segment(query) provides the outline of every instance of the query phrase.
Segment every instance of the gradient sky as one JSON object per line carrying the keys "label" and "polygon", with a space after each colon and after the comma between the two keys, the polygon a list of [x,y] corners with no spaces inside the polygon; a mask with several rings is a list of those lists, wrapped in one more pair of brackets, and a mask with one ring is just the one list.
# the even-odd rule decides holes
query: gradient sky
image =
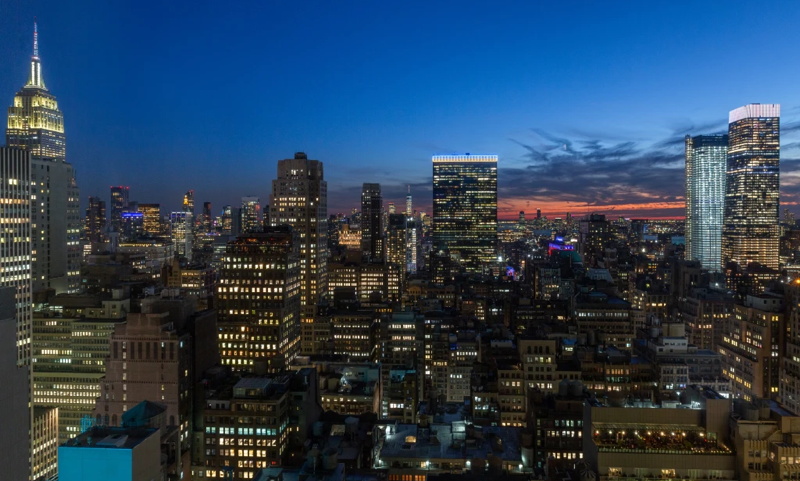
{"label": "gradient sky", "polygon": [[165,209],[177,209],[184,191],[194,188],[196,203],[211,201],[216,211],[246,195],[259,195],[266,204],[278,161],[300,151],[324,162],[329,191],[329,213],[344,212],[358,204],[361,182],[380,182],[386,202],[404,203],[406,184],[411,184],[416,205],[430,212],[431,155],[446,153],[498,153],[500,216],[513,218],[518,211],[581,215],[591,211],[643,217],[683,215],[683,136],[725,131],[728,111],[751,102],[782,103],[782,202],[793,207],[800,199],[800,54],[800,2],[466,1],[238,1],[198,0],[190,2],[81,0],[67,1],[1,0],[0,9],[0,104],[8,105],[27,79],[33,17],[38,18],[44,79],[65,114],[69,161],[76,166],[83,202],[91,194],[107,200],[109,185],[129,184],[132,201],[161,203]]}

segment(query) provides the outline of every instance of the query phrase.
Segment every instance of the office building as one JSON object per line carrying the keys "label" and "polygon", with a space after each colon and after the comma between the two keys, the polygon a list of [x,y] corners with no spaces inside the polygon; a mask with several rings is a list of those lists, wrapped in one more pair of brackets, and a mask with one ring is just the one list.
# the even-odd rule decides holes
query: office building
{"label": "office building", "polygon": [[748,295],[743,303],[735,305],[732,315],[728,318],[716,349],[722,356],[723,376],[730,380],[732,396],[750,401],[760,398],[774,398],[780,395],[782,354],[785,348],[791,349],[793,344],[787,345],[783,297],[770,293],[765,293],[758,296]]}
{"label": "office building", "polygon": [[223,235],[232,235],[232,226],[233,210],[231,205],[224,205],[220,219],[220,233]]}
{"label": "office building", "polygon": [[[27,480],[30,472],[29,465],[31,446],[29,434],[31,422],[29,375],[29,365],[19,366],[17,350],[14,340],[20,336],[20,320],[26,319],[18,316],[30,315],[28,309],[20,305],[20,301],[25,302],[25,296],[30,300],[30,292],[13,285],[14,281],[4,274],[0,274],[3,285],[0,289],[0,378],[4,384],[0,392],[0,402],[3,408],[0,414],[4,435],[0,437],[0,466],[4,479],[15,480]],[[2,204],[3,211],[7,206]],[[23,151],[22,156],[28,157]],[[6,236],[4,228],[3,236]],[[22,298],[17,297],[21,294]]]}
{"label": "office building", "polygon": [[728,139],[728,135],[703,135],[692,137],[687,135],[685,139],[686,222],[685,233],[686,249],[685,257],[690,260],[698,260],[704,269],[714,272],[721,271],[721,242],[725,195]]}
{"label": "office building", "polygon": [[434,242],[449,249],[450,255],[459,258],[465,271],[475,273],[484,272],[492,262],[496,262],[497,254],[497,155],[464,155],[438,155],[433,157],[433,232]]}
{"label": "office building", "polygon": [[389,214],[387,227],[386,244],[386,258],[387,262],[399,266],[402,273],[404,273],[407,267],[408,234],[407,223],[407,217],[403,214]]}
{"label": "office building", "polygon": [[361,237],[362,259],[368,262],[379,262],[383,260],[383,218],[382,197],[380,184],[374,183],[364,183],[362,188],[361,203]]}
{"label": "office building", "polygon": [[101,300],[96,296],[55,296],[47,309],[37,310],[33,316],[33,349],[32,396],[34,407],[58,407],[57,436],[60,444],[80,433],[84,417],[92,415],[100,390],[101,380],[106,370],[106,361],[109,355],[109,340],[117,324],[124,322],[126,313],[130,311],[130,299],[123,296],[121,288],[113,292],[113,299]]}
{"label": "office building", "polygon": [[743,270],[751,263],[758,263],[769,269],[779,269],[779,206],[780,128],[780,106],[776,104],[750,104],[731,111],[729,117],[729,142],[727,164],[727,176],[722,241],[722,268],[729,262],[737,263]]}
{"label": "office building", "polygon": [[158,236],[163,235],[163,230],[160,207],[160,204],[154,203],[142,203],[138,205],[138,210],[143,216],[143,234],[150,236]]}
{"label": "office building", "polygon": [[171,235],[175,250],[177,255],[191,259],[192,251],[192,245],[191,226],[192,218],[191,213],[185,212],[171,212],[170,218]]}
{"label": "office building", "polygon": [[53,479],[57,474],[58,425],[59,413],[58,408],[34,407],[33,411],[30,441],[31,445],[31,480],[46,480]]}
{"label": "office building", "polygon": [[93,244],[99,244],[105,241],[106,213],[106,206],[105,202],[94,196],[90,196],[88,202],[88,206],[85,212],[84,229],[84,239]]}
{"label": "office building", "polygon": [[313,322],[319,302],[327,291],[327,183],[324,179],[323,163],[317,160],[309,160],[305,153],[297,152],[293,159],[279,160],[277,168],[277,177],[272,184],[272,193],[270,197],[270,224],[274,226],[285,224],[290,225],[299,237],[300,249],[300,297],[302,322]]}
{"label": "office building", "polygon": [[241,233],[244,234],[259,232],[263,231],[263,225],[260,199],[257,197],[249,196],[247,197],[242,197],[241,202],[240,219]]}
{"label": "office building", "polygon": [[297,235],[287,226],[273,227],[264,233],[245,234],[228,243],[222,263],[217,290],[217,298],[219,317],[219,347],[222,363],[237,371],[256,373],[275,372],[286,368],[298,352],[300,340],[300,274],[299,241]]}
{"label": "office building", "polygon": [[202,232],[207,235],[212,233],[214,224],[213,221],[212,211],[212,207],[211,202],[204,202],[201,222],[202,224]]}
{"label": "office building", "polygon": [[224,384],[207,388],[202,408],[204,448],[195,458],[193,467],[194,479],[253,479],[253,474],[259,469],[271,466],[281,466],[293,450],[301,453],[312,425],[322,413],[319,401],[318,374],[314,368],[304,368],[296,372],[280,372],[267,377],[228,378]]}
{"label": "office building", "polygon": [[31,161],[30,153],[19,149],[9,148],[0,148],[0,178],[5,179],[0,185],[0,224],[2,228],[0,236],[0,286],[16,288],[17,323],[16,342],[17,359],[20,365],[28,365],[31,353],[31,322],[32,306],[31,283],[31,220],[30,179]]}
{"label": "office building", "polygon": [[128,211],[129,197],[129,186],[110,186],[110,217],[109,221],[110,231],[119,233],[122,232],[122,213]]}
{"label": "office building", "polygon": [[193,388],[195,383],[193,355],[194,340],[190,332],[181,329],[182,319],[167,312],[128,313],[126,322],[116,324],[109,341],[110,350],[105,375],[101,381],[100,393],[93,414],[95,425],[104,427],[125,426],[129,409],[144,401],[159,404],[163,409],[163,426],[177,432],[181,444],[170,449],[171,464],[175,464],[175,471],[179,472],[185,467],[188,471],[189,457],[191,411]]}

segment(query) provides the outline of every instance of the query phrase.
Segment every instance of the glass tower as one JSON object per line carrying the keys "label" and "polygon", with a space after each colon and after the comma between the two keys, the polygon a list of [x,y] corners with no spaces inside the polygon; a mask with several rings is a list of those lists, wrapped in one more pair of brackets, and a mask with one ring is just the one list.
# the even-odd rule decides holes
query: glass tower
{"label": "glass tower", "polygon": [[722,266],[732,261],[744,268],[750,263],[757,262],[771,269],[779,268],[779,174],[780,152],[780,106],[776,104],[750,104],[731,111],[729,117],[729,143],[727,159],[727,178],[722,239]]}
{"label": "glass tower", "polygon": [[498,157],[494,155],[466,155],[438,155],[433,157],[433,235],[435,243],[449,249],[451,255],[459,255],[464,269],[468,272],[481,272],[491,263],[496,261],[497,229],[497,165]]}
{"label": "glass tower", "polygon": [[698,260],[703,268],[713,272],[719,272],[721,267],[721,241],[725,196],[728,135],[704,135],[692,137],[687,135],[685,139],[686,198],[686,258],[693,260]]}

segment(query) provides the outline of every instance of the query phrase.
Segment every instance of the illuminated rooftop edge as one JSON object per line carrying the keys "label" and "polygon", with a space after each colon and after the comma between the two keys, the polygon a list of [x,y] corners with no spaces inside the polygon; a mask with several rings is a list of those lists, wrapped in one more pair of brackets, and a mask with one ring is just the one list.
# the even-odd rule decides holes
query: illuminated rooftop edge
{"label": "illuminated rooftop edge", "polygon": [[729,112],[729,124],[746,118],[755,118],[780,117],[780,104],[749,104],[733,110]]}
{"label": "illuminated rooftop edge", "polygon": [[488,154],[449,154],[445,155],[436,155],[432,156],[433,163],[442,162],[498,162],[498,155]]}

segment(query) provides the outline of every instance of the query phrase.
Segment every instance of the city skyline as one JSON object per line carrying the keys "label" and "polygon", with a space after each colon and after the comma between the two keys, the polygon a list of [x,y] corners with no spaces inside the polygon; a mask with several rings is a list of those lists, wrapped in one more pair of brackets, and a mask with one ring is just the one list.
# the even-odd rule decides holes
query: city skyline
{"label": "city skyline", "polygon": [[[8,66],[0,77],[7,104],[28,76],[33,18],[38,16],[43,77],[67,114],[68,159],[77,169],[83,205],[92,194],[106,200],[109,185],[130,185],[132,201],[161,204],[165,213],[179,210],[182,193],[193,188],[199,201],[211,201],[215,214],[247,195],[267,199],[276,162],[300,150],[327,164],[331,213],[347,213],[360,202],[356,190],[363,182],[381,183],[385,201],[401,204],[409,184],[419,209],[430,213],[430,172],[426,165],[431,155],[475,152],[499,154],[499,217],[516,219],[518,211],[581,215],[593,211],[637,217],[681,217],[683,213],[683,136],[725,132],[727,111],[741,104],[774,102],[783,104],[781,203],[795,209],[800,184],[792,172],[800,145],[800,99],[789,79],[796,78],[798,67],[783,44],[764,50],[753,41],[761,31],[786,29],[800,18],[800,8],[788,2],[716,10],[713,25],[687,14],[682,6],[662,5],[639,11],[621,3],[598,5],[579,2],[576,8],[510,2],[500,9],[466,2],[458,12],[441,6],[412,3],[395,12],[367,3],[340,10],[322,3],[247,5],[233,12],[211,4],[112,6],[92,0],[75,5],[11,1],[0,6],[0,53]],[[735,55],[759,55],[775,70],[768,76],[758,71],[724,72]],[[691,88],[686,88],[684,65],[693,64]],[[676,21],[681,28],[679,38],[670,33]]]}

